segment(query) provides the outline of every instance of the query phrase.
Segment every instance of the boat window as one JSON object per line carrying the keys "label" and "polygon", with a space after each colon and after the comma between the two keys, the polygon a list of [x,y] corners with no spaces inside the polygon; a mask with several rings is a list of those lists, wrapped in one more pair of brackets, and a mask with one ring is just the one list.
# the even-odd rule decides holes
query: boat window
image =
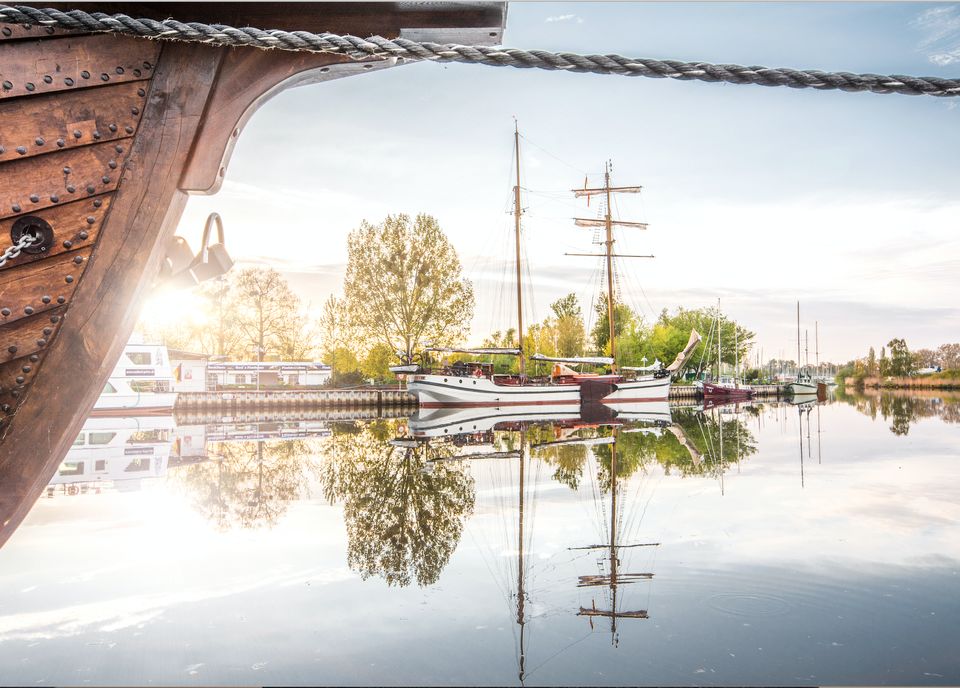
{"label": "boat window", "polygon": [[106,393],[116,393],[116,388],[108,381],[105,385],[103,392]]}
{"label": "boat window", "polygon": [[73,446],[82,446],[86,444],[85,437],[85,433],[80,433],[73,443]]}
{"label": "boat window", "polygon": [[150,466],[150,458],[137,458],[139,459],[134,459],[128,464],[124,470],[124,472],[137,472],[149,470]]}
{"label": "boat window", "polygon": [[84,471],[84,461],[64,461],[59,470],[59,476],[74,476],[83,475]]}
{"label": "boat window", "polygon": [[115,432],[90,432],[88,442],[91,445],[104,445],[109,443],[118,434]]}
{"label": "boat window", "polygon": [[132,390],[139,393],[158,393],[170,391],[168,380],[133,380],[129,382],[129,384]]}
{"label": "boat window", "polygon": [[150,352],[128,352],[127,356],[134,365],[151,365],[152,360]]}
{"label": "boat window", "polygon": [[152,430],[144,430],[133,432],[126,441],[128,444],[139,443],[153,443],[164,442],[169,439],[169,432],[164,429],[154,429]]}
{"label": "boat window", "polygon": [[106,460],[95,460],[95,472],[106,472]]}

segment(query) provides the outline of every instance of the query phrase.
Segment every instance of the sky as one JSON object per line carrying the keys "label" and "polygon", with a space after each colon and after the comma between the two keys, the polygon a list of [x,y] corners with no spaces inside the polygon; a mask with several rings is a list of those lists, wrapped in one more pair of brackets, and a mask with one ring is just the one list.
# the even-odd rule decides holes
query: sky
{"label": "sky", "polygon": [[[275,266],[314,310],[341,287],[347,256],[345,236],[363,220],[378,222],[387,214],[424,212],[438,217],[476,288],[475,345],[489,332],[512,326],[511,235],[513,117],[521,130],[523,236],[531,280],[525,311],[527,322],[546,318],[552,301],[573,290],[587,313],[599,292],[597,259],[564,256],[568,252],[595,253],[591,230],[573,227],[572,216],[596,216],[597,207],[574,199],[570,189],[599,181],[605,160],[612,160],[614,184],[644,186],[641,195],[620,197],[616,209],[621,219],[649,222],[648,231],[621,230],[617,250],[656,257],[620,261],[622,299],[650,321],[663,309],[711,307],[719,297],[724,313],[757,333],[755,355],[796,357],[796,301],[814,360],[815,322],[819,328],[820,360],[847,361],[900,336],[914,349],[959,340],[960,316],[955,295],[960,291],[959,100],[810,91],[458,65],[412,64],[282,92],[262,107],[245,127],[218,195],[191,198],[178,231],[196,247],[206,214],[217,210],[225,221],[228,248],[239,264]],[[956,77],[960,71],[960,4],[878,3],[513,3],[509,5],[503,44],[522,48],[843,71]]]}

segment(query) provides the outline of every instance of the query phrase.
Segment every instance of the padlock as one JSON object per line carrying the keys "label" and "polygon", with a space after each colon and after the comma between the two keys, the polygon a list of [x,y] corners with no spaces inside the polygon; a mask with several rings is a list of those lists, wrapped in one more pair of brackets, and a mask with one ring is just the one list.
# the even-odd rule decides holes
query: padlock
{"label": "padlock", "polygon": [[[225,247],[224,229],[220,216],[216,213],[212,213],[208,216],[205,226],[200,250],[194,259],[190,267],[190,271],[197,282],[201,282],[219,277],[227,273],[234,264]],[[213,223],[217,228],[217,243],[210,244],[210,234]]]}

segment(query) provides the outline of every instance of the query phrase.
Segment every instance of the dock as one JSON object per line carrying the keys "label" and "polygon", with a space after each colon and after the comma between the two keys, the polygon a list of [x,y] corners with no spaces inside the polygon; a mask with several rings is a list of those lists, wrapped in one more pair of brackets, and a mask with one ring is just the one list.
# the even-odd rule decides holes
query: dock
{"label": "dock", "polygon": [[308,390],[262,390],[184,392],[179,394],[175,406],[177,414],[198,415],[212,410],[229,415],[239,415],[232,412],[263,410],[280,411],[299,409],[385,409],[412,410],[417,407],[415,398],[403,389],[372,389]]}

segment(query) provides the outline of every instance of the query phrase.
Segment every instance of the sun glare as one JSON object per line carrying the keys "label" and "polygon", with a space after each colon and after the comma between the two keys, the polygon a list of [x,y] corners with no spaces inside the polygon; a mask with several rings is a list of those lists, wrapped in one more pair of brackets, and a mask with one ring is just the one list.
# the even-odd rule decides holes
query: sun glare
{"label": "sun glare", "polygon": [[205,310],[203,306],[203,298],[193,291],[185,289],[175,290],[165,289],[155,293],[148,298],[141,309],[140,318],[141,322],[150,328],[165,328],[190,323],[201,325],[206,322]]}

